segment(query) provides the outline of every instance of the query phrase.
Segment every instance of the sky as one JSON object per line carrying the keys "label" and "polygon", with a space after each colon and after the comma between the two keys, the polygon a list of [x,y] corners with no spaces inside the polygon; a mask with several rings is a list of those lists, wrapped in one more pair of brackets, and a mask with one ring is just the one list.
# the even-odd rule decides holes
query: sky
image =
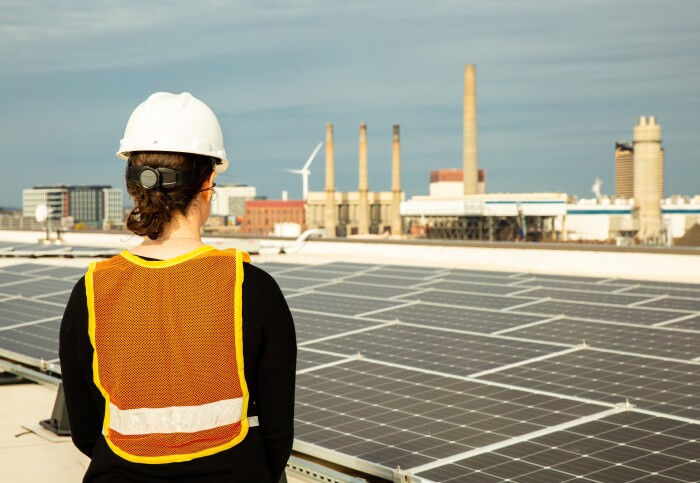
{"label": "sky", "polygon": [[[665,159],[665,194],[700,194],[700,3],[696,0],[488,0],[365,0],[337,2],[317,0],[178,0],[145,2],[134,0],[3,0],[0,16],[0,207],[20,207],[22,189],[42,184],[104,184],[123,187],[123,162],[114,156],[131,111],[154,91],[189,92],[206,102],[219,117],[231,166],[217,182],[254,185],[260,194],[276,200],[287,189],[292,200],[301,198],[301,176],[285,172],[285,168],[300,169],[318,142],[325,141],[325,123],[334,123],[337,190],[357,190],[359,123],[368,124],[369,187],[371,191],[390,190],[392,125],[401,125],[402,184],[407,196],[427,194],[430,170],[462,167],[464,64],[477,64],[478,167],[486,169],[488,192],[559,191],[590,198],[595,177],[603,180],[602,194],[614,194],[614,142],[629,139],[640,115],[654,115],[661,125]],[[310,190],[324,190],[324,149],[311,165]]]}

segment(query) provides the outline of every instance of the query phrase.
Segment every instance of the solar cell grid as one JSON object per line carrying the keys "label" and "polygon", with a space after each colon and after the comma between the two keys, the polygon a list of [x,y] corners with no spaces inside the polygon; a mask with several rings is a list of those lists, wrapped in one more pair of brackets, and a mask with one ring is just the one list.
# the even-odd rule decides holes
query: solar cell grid
{"label": "solar cell grid", "polygon": [[18,283],[22,283],[29,282],[38,278],[34,276],[21,274],[10,273],[6,273],[0,272],[0,290],[5,286],[13,285]]}
{"label": "solar cell grid", "polygon": [[492,296],[485,294],[470,294],[461,292],[432,289],[426,291],[400,296],[396,299],[407,300],[414,300],[426,303],[434,303],[476,308],[503,309],[531,301],[531,298]]}
{"label": "solar cell grid", "polygon": [[423,278],[402,276],[398,277],[367,274],[349,277],[346,280],[346,281],[376,285],[381,285],[403,287],[408,287],[417,284],[427,281]]}
{"label": "solar cell grid", "polygon": [[64,308],[68,302],[72,291],[64,291],[66,292],[61,292],[57,294],[45,296],[41,296],[35,297],[35,301],[36,300],[46,303],[50,303],[55,304],[60,307]]}
{"label": "solar cell grid", "polygon": [[34,275],[47,276],[52,278],[61,279],[68,278],[73,279],[77,279],[81,277],[86,273],[86,269],[75,268],[67,267],[55,267],[47,266],[47,268],[34,272],[30,272]]}
{"label": "solar cell grid", "polygon": [[558,315],[562,315],[572,318],[584,318],[626,323],[650,325],[672,320],[688,314],[684,312],[666,310],[655,310],[650,308],[634,307],[623,307],[574,302],[546,301],[524,307],[518,308],[518,312]]}
{"label": "solar cell grid", "polygon": [[700,298],[694,299],[684,298],[669,297],[662,299],[640,304],[637,306],[646,307],[670,309],[684,311],[700,312]]}
{"label": "solar cell grid", "polygon": [[467,376],[482,371],[559,351],[560,347],[529,342],[518,341],[435,330],[421,327],[405,326],[400,324],[377,328],[369,331],[309,344],[308,347],[335,353],[351,355],[359,352],[365,357],[391,363],[461,376]]}
{"label": "solar cell grid", "polygon": [[312,269],[313,268],[300,268],[295,270],[284,273],[287,277],[295,277],[319,280],[328,281],[336,279],[341,278],[348,275],[347,273]]}
{"label": "solar cell grid", "polygon": [[[417,474],[430,481],[448,482],[471,481],[467,478],[478,478],[472,481],[491,481],[487,478],[506,479],[519,482],[578,481],[590,481],[606,483],[613,481],[660,481],[693,482],[700,474],[700,464],[696,461],[698,447],[697,440],[700,436],[700,425],[680,422],[669,419],[632,412],[623,412],[598,421],[594,421],[527,441],[518,443]],[[681,429],[684,435],[676,434]]]}
{"label": "solar cell grid", "polygon": [[634,287],[620,293],[631,294],[648,295],[652,296],[667,295],[695,299],[700,298],[700,290],[692,290],[649,287]]}
{"label": "solar cell grid", "polygon": [[39,365],[42,360],[48,361],[58,358],[58,337],[60,325],[60,320],[53,320],[40,323],[2,330],[0,333],[0,338],[2,338],[2,348],[15,353],[33,359]]}
{"label": "solar cell grid", "polygon": [[440,278],[428,283],[424,283],[419,285],[420,288],[432,288],[440,290],[445,290],[462,292],[481,293],[496,295],[505,295],[523,290],[524,287],[510,286],[500,285],[502,284],[486,283],[460,282],[456,281],[445,281]]}
{"label": "solar cell grid", "polygon": [[471,308],[448,307],[418,303],[409,307],[405,307],[383,311],[372,315],[373,318],[385,320],[398,320],[405,323],[410,323],[428,327],[438,327],[459,330],[489,333],[512,328],[544,319],[540,316],[527,315],[505,312],[483,310]]}
{"label": "solar cell grid", "polygon": [[463,273],[452,271],[452,272],[440,275],[440,278],[447,281],[479,283],[490,283],[507,285],[508,284],[513,284],[519,281],[517,278],[512,278],[506,275],[496,275],[492,273],[491,275],[481,274],[475,274]]}
{"label": "solar cell grid", "polygon": [[326,283],[325,281],[321,280],[314,280],[310,279],[298,278],[280,275],[274,277],[280,287],[284,292],[289,291],[299,291],[307,289],[314,286]]}
{"label": "solar cell grid", "polygon": [[337,262],[331,262],[323,264],[319,265],[315,265],[316,269],[330,270],[334,270],[345,272],[353,272],[366,270],[371,269],[376,267],[376,265],[359,263]]}
{"label": "solar cell grid", "polygon": [[339,282],[322,286],[314,289],[314,291],[319,292],[369,297],[389,298],[412,293],[415,289],[410,288],[388,287],[349,282]]}
{"label": "solar cell grid", "polygon": [[54,294],[58,292],[68,291],[72,289],[75,284],[72,282],[49,279],[38,279],[22,283],[0,286],[0,293],[12,295],[20,295],[24,297],[32,297],[42,295]]}
{"label": "solar cell grid", "polygon": [[[539,279],[527,279],[522,282],[517,284],[517,286],[522,288],[529,287],[533,287],[556,288],[566,290],[589,291],[594,291],[604,293],[611,293],[625,288],[625,286],[613,286],[601,284],[590,284],[569,282],[549,280]],[[634,292],[625,290],[623,293],[630,294]]]}
{"label": "solar cell grid", "polygon": [[467,275],[465,276],[477,275],[489,277],[502,277],[509,278],[523,276],[524,274],[520,272],[504,271],[473,270],[471,269],[450,269],[451,273],[458,276]]}
{"label": "solar cell grid", "polygon": [[700,420],[700,387],[696,384],[700,368],[700,364],[686,363],[590,350],[583,350],[566,354],[481,376],[487,380],[544,391],[558,393],[611,403],[620,403],[628,400],[642,409],[648,409]]}
{"label": "solar cell grid", "polygon": [[[324,446],[324,442],[342,435],[356,437],[374,445],[370,453],[355,443],[335,448],[343,453],[389,468],[401,467],[406,468],[456,455],[482,445],[487,441],[493,442],[507,440],[513,435],[521,435],[563,421],[575,420],[582,414],[592,414],[601,410],[600,406],[542,396],[537,399],[543,408],[549,405],[557,408],[558,412],[543,411],[539,417],[529,421],[520,420],[522,410],[531,409],[533,399],[523,391],[494,387],[433,375],[424,383],[405,380],[404,376],[412,376],[415,371],[384,366],[367,362],[355,361],[299,375],[297,379],[298,388],[296,417],[301,431],[296,433],[302,442]],[[320,410],[331,412],[322,415],[323,421],[332,422],[339,416],[348,416],[340,430],[336,427],[324,427],[318,421]],[[434,402],[449,396],[462,396],[459,407]]]}
{"label": "solar cell grid", "polygon": [[388,266],[381,266],[368,272],[368,273],[376,275],[400,276],[425,277],[429,277],[441,273],[448,273],[448,270],[441,268],[427,267],[405,266],[390,265]]}
{"label": "solar cell grid", "polygon": [[364,320],[356,318],[316,314],[292,310],[298,342],[303,343],[313,340],[333,335],[336,335],[355,330],[378,325],[382,322]]}
{"label": "solar cell grid", "polygon": [[12,264],[14,265],[3,266],[1,270],[2,272],[19,273],[24,273],[33,271],[47,267],[50,265],[41,264],[25,263]]}
{"label": "solar cell grid", "polygon": [[693,317],[676,322],[671,323],[664,326],[668,328],[673,328],[689,330],[700,331],[700,315]]}
{"label": "solar cell grid", "polygon": [[308,369],[313,367],[317,367],[322,365],[339,361],[343,359],[342,357],[319,353],[306,350],[300,348],[297,353],[297,371]]}
{"label": "solar cell grid", "polygon": [[[542,288],[529,291],[520,295],[524,297],[543,298],[549,298],[557,300],[587,302],[600,303],[624,306],[635,303],[639,303],[647,300],[651,300],[652,296],[621,294],[613,294],[597,292],[579,291],[548,288]],[[650,307],[651,305],[642,303],[637,306]]]}
{"label": "solar cell grid", "polygon": [[592,322],[564,318],[517,330],[507,333],[512,337],[521,337],[525,339],[557,342],[561,343],[574,344],[585,342],[596,348],[610,349],[643,355],[650,355],[690,360],[700,356],[700,333],[694,332],[675,331],[667,329]]}
{"label": "solar cell grid", "polygon": [[696,283],[672,282],[662,281],[640,280],[624,280],[620,279],[622,280],[617,280],[613,283],[629,283],[635,285],[639,285],[645,287],[665,288],[670,289],[689,289],[693,290],[700,291],[700,284]]}
{"label": "solar cell grid", "polygon": [[289,306],[294,309],[298,309],[328,313],[329,314],[356,315],[400,305],[406,302],[395,302],[355,297],[349,297],[337,295],[318,293],[306,293],[288,299]]}
{"label": "solar cell grid", "polygon": [[0,301],[0,330],[9,326],[54,317],[62,316],[63,312],[62,307],[31,300],[18,298]]}

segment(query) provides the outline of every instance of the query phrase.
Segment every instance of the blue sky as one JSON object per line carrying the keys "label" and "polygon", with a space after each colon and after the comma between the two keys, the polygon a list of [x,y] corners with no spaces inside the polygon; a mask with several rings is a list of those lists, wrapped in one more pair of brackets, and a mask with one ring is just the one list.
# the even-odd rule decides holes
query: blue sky
{"label": "blue sky", "polygon": [[[359,123],[367,122],[370,190],[389,190],[392,124],[401,124],[403,186],[408,195],[427,193],[430,170],[461,166],[462,138],[463,69],[468,62],[477,64],[479,166],[486,169],[488,191],[560,191],[588,197],[595,177],[603,179],[602,193],[614,193],[614,141],[629,139],[639,115],[655,115],[661,125],[666,157],[666,193],[697,194],[700,174],[700,3],[695,0],[633,0],[347,1],[201,1],[67,0],[62,2],[5,0],[0,11],[0,163],[0,206],[21,206],[21,190],[36,184],[122,184],[123,162],[114,156],[131,110],[155,91],[190,92],[208,103],[220,118],[232,168],[218,181],[256,185],[259,193],[276,199],[285,188],[293,199],[301,197],[301,180],[283,168],[300,168],[317,143],[324,140],[327,121],[335,124],[337,188],[356,190]],[[323,150],[311,166],[310,189],[323,190]]]}

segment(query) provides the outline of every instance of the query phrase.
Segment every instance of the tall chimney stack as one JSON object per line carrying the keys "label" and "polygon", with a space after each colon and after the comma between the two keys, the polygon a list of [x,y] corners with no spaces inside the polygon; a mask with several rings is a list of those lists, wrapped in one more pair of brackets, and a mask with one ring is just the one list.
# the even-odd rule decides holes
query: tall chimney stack
{"label": "tall chimney stack", "polygon": [[478,189],[477,176],[478,165],[477,160],[477,124],[476,101],[476,73],[474,64],[469,64],[465,66],[464,82],[464,106],[463,167],[464,195],[477,194]]}
{"label": "tall chimney stack", "polygon": [[400,214],[401,188],[400,161],[400,149],[399,126],[398,124],[393,126],[392,162],[392,194],[391,217],[391,235],[402,235],[402,226]]}
{"label": "tall chimney stack", "polygon": [[328,123],[326,129],[326,148],[325,171],[325,185],[326,197],[324,209],[324,226],[327,238],[335,238],[336,234],[336,223],[337,217],[336,213],[335,198],[334,165],[334,150],[333,127],[333,123]]}
{"label": "tall chimney stack", "polygon": [[633,154],[634,172],[634,218],[638,220],[638,227],[637,238],[643,242],[651,242],[658,241],[661,229],[661,194],[659,177],[660,173],[661,143],[661,129],[653,116],[647,117],[642,116],[634,129],[634,150]]}
{"label": "tall chimney stack", "polygon": [[369,211],[368,188],[368,175],[367,144],[366,136],[367,126],[363,122],[360,126],[359,163],[359,174],[358,193],[359,197],[358,214],[358,234],[364,235],[369,233]]}

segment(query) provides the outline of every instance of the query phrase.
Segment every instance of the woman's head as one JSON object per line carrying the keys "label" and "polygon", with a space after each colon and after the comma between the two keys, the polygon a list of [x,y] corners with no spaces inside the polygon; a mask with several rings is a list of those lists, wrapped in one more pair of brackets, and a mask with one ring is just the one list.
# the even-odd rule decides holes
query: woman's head
{"label": "woman's head", "polygon": [[[117,156],[128,161],[127,172],[127,190],[135,205],[127,220],[127,226],[132,232],[155,240],[162,237],[167,226],[178,213],[186,217],[193,206],[203,207],[200,201],[210,201],[210,195],[197,195],[212,187],[214,173],[222,173],[228,166],[221,127],[213,111],[204,103],[187,92],[179,94],[159,92],[150,96],[133,111],[127,124]],[[151,169],[135,169],[146,166]],[[159,172],[157,168],[169,168]]]}
{"label": "woman's head", "polygon": [[134,203],[134,207],[127,219],[127,228],[136,234],[155,240],[163,236],[166,227],[178,213],[186,217],[192,207],[198,207],[202,200],[201,192],[211,186],[210,180],[217,160],[211,157],[187,153],[163,152],[151,151],[149,152],[135,152],[130,154],[128,166],[133,167],[168,168],[181,173],[187,182],[170,187],[157,186],[152,188],[145,187],[136,179],[128,174],[128,168],[126,178],[127,190]]}

